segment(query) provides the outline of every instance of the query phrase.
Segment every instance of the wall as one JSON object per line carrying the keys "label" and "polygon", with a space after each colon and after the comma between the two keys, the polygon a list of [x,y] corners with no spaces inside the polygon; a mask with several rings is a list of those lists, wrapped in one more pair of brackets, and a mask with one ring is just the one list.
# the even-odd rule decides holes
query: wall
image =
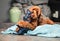
{"label": "wall", "polygon": [[8,13],[7,12],[10,7],[9,4],[10,0],[0,0],[0,22],[4,22],[8,20]]}

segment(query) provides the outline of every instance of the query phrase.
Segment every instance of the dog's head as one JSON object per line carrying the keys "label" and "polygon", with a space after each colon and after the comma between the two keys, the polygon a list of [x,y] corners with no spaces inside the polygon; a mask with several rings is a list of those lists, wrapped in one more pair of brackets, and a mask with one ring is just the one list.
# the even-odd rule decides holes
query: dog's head
{"label": "dog's head", "polygon": [[29,8],[30,12],[32,13],[31,16],[33,19],[37,19],[41,14],[41,8],[37,6],[31,6],[33,7]]}
{"label": "dog's head", "polygon": [[41,8],[37,6],[33,6],[28,9],[27,10],[26,14],[23,18],[23,20],[30,22],[33,20],[31,19],[37,19],[41,14]]}

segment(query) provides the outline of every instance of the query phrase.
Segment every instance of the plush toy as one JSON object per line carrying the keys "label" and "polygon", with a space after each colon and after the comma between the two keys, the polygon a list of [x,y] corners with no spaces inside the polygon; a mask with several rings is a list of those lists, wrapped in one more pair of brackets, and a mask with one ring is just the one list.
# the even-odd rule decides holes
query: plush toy
{"label": "plush toy", "polygon": [[20,26],[15,30],[18,31],[21,27],[24,28],[28,28],[32,30],[34,30],[37,26],[45,24],[54,24],[54,22],[48,18],[43,15],[41,11],[41,8],[37,6],[31,6],[33,7],[29,8],[25,16],[24,16],[22,21],[17,22],[17,26],[18,25]]}

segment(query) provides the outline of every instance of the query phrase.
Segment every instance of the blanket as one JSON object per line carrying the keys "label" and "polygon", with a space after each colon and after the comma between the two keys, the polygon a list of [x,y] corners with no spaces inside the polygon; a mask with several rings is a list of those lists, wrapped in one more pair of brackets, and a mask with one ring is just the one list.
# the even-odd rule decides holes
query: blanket
{"label": "blanket", "polygon": [[28,30],[31,30],[27,28],[20,28],[19,31],[16,32],[16,28],[19,26],[15,25],[14,25],[8,28],[4,31],[1,31],[2,34],[11,34],[20,35],[24,35],[22,34],[27,33]]}
{"label": "blanket", "polygon": [[44,24],[46,25],[37,26],[36,29],[32,30],[34,31],[29,30],[26,34],[29,35],[33,35],[46,37],[60,37],[60,25],[58,24],[51,25],[49,24]]}
{"label": "blanket", "polygon": [[15,25],[14,25],[10,27],[4,31],[1,31],[2,34],[17,34],[16,30],[17,26]]}
{"label": "blanket", "polygon": [[[34,35],[32,36],[37,36],[50,37],[60,37],[60,24],[56,24],[52,25],[48,24],[44,24],[44,25],[37,26],[32,32],[32,30],[28,30],[26,34],[25,32],[24,35],[32,35],[30,36]],[[12,33],[17,34],[16,30],[17,26],[15,25],[10,27],[6,30],[1,32],[3,34],[14,34]]]}

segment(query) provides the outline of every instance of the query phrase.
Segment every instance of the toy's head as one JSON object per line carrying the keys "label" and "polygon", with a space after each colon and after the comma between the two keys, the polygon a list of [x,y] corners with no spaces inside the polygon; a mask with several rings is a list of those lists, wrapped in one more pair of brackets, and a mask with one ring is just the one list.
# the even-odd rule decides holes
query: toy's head
{"label": "toy's head", "polygon": [[26,15],[23,17],[23,20],[26,21],[31,22],[31,16],[32,12],[29,12],[31,11],[27,9]]}

